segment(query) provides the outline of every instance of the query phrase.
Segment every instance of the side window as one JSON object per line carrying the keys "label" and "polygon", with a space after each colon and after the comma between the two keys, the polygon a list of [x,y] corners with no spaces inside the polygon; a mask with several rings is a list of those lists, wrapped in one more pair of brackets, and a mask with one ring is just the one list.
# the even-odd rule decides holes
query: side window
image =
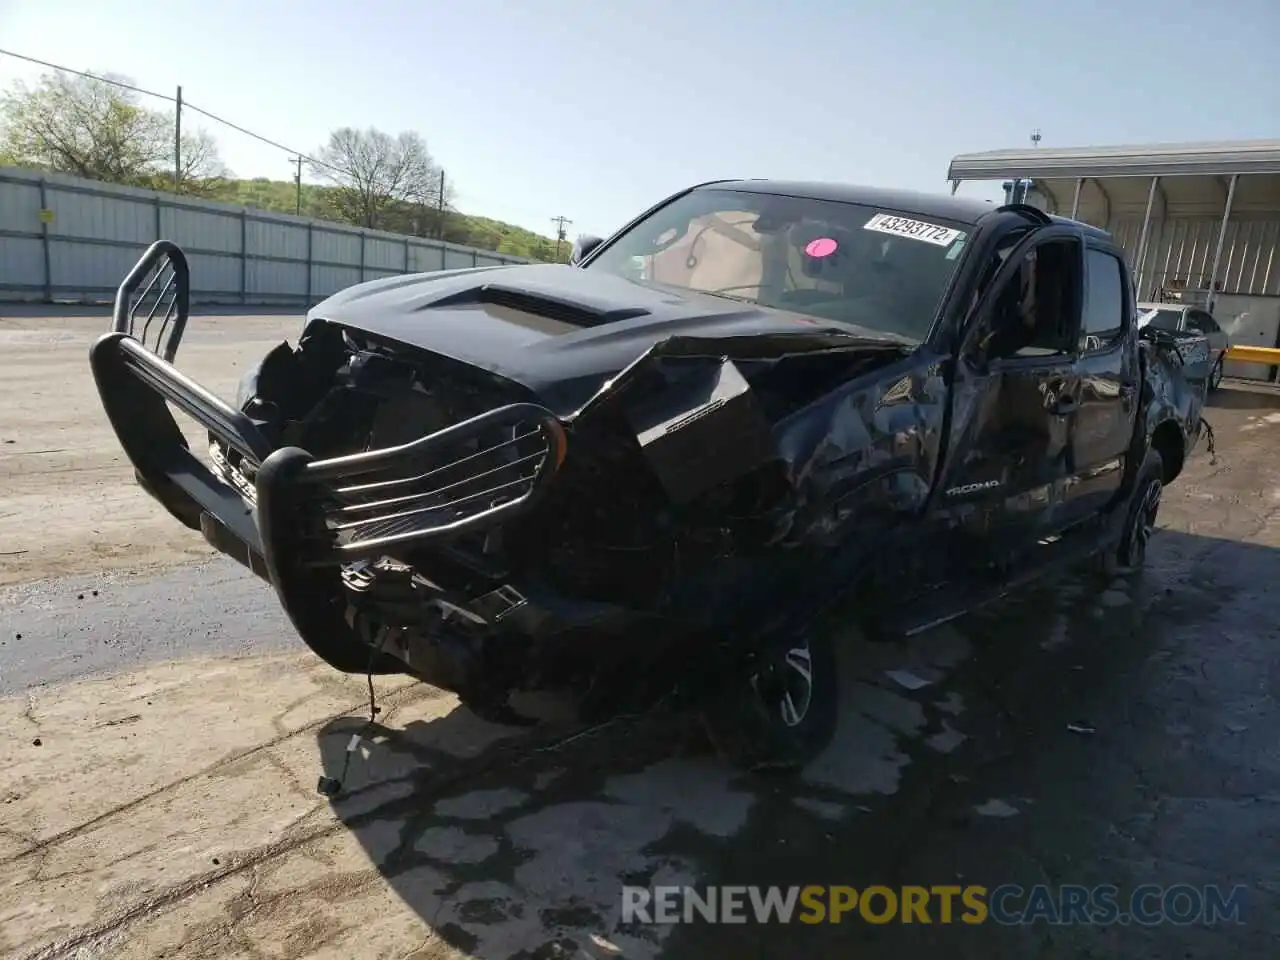
{"label": "side window", "polygon": [[1121,261],[1114,255],[1103,251],[1087,250],[1086,287],[1079,341],[1080,353],[1094,352],[1111,348],[1124,334],[1126,304],[1128,300]]}
{"label": "side window", "polygon": [[1031,249],[1005,284],[996,294],[988,331],[979,344],[979,349],[986,359],[1033,359],[1070,353],[1079,305],[1079,241],[1058,239],[1044,242]]}
{"label": "side window", "polygon": [[1218,332],[1218,326],[1212,317],[1203,311],[1193,310],[1188,313],[1187,328],[1199,332],[1206,334],[1210,334]]}
{"label": "side window", "polygon": [[1180,331],[1182,315],[1180,311],[1163,309],[1156,309],[1147,315],[1146,324],[1152,327],[1172,331]]}

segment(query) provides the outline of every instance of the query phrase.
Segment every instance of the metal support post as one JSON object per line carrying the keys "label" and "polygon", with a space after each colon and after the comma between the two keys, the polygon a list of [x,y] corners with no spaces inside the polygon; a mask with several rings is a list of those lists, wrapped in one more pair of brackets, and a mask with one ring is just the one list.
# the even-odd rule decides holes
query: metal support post
{"label": "metal support post", "polygon": [[314,264],[314,225],[308,221],[307,228],[306,277],[305,294],[307,310],[312,306],[312,296]]}
{"label": "metal support post", "polygon": [[177,86],[175,102],[176,106],[175,115],[174,140],[174,189],[176,193],[182,193],[182,132],[181,128],[183,104],[182,86]]}
{"label": "metal support post", "polygon": [[1159,185],[1160,177],[1155,175],[1151,181],[1142,225],[1137,254],[1135,258],[1136,272],[1138,279],[1136,292],[1139,300],[1145,299],[1145,260],[1151,214],[1155,196]]}
{"label": "metal support post", "polygon": [[48,184],[46,178],[42,176],[39,181],[39,201],[41,214],[41,241],[44,281],[43,296],[46,303],[53,303],[53,276],[51,250],[50,223],[48,218],[51,214],[44,213],[50,210]]}
{"label": "metal support post", "polygon": [[1231,177],[1216,245],[1211,272],[1209,278],[1209,287],[1206,299],[1206,310],[1212,314],[1216,298],[1216,291],[1217,275],[1224,243],[1226,231],[1232,210],[1239,175],[1235,174]]}

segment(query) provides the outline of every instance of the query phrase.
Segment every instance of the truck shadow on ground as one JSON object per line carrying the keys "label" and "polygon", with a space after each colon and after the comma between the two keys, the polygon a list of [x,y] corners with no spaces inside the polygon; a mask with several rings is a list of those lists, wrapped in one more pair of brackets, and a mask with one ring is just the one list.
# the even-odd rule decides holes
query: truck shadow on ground
{"label": "truck shadow on ground", "polygon": [[[621,888],[698,884],[877,884],[1126,882],[1155,865],[1164,884],[1174,875],[1263,884],[1280,841],[1264,841],[1266,809],[1245,802],[1280,794],[1280,755],[1276,727],[1280,665],[1270,653],[1280,602],[1265,599],[1280,572],[1280,553],[1272,548],[1164,530],[1157,537],[1145,572],[1104,586],[1082,574],[1046,584],[899,646],[842,637],[843,702],[837,739],[802,775],[779,781],[741,774],[704,749],[690,718],[662,715],[535,753],[459,708],[435,721],[397,726],[392,716],[370,731],[370,757],[353,760],[348,793],[333,805],[383,879],[441,940],[481,960],[542,960],[553,957],[900,956],[903,949],[956,956],[1023,957],[1050,945],[1052,955],[1180,956],[1198,946],[1253,956],[1267,927],[1250,926],[1208,942],[1202,929],[1145,930],[1141,953],[1119,928],[967,927],[963,935],[941,924],[659,924],[623,921]],[[1180,795],[1202,799],[1211,818],[1228,808],[1238,825],[1217,842],[1203,822],[1159,829],[1155,815]],[[332,722],[317,736],[324,769],[336,776],[359,720]]]}

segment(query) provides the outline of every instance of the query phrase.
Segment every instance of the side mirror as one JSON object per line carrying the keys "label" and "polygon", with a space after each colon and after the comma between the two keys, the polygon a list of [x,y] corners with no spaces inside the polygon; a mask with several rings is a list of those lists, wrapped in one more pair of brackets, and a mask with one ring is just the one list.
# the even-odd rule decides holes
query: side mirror
{"label": "side mirror", "polygon": [[570,265],[578,266],[586,257],[603,243],[603,238],[589,235],[582,235],[574,242],[570,257]]}

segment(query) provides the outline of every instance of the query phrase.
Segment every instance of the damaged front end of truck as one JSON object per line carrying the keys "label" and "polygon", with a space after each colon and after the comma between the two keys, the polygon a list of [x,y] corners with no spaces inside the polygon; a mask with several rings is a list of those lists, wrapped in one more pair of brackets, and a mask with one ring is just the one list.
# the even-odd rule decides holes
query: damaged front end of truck
{"label": "damaged front end of truck", "polygon": [[[816,324],[740,337],[668,336],[598,383],[579,379],[560,392],[534,389],[491,369],[313,313],[296,347],[280,344],[245,379],[234,407],[187,378],[172,364],[187,316],[187,266],[179,248],[163,242],[151,248],[120,291],[113,330],[94,345],[91,361],[103,404],[142,485],[182,522],[272,585],[301,638],[323,659],[342,672],[408,673],[458,694],[482,716],[521,723],[506,701],[512,691],[563,688],[587,691],[586,715],[604,715],[663,692],[674,682],[719,671],[725,656],[744,658],[809,615],[842,576],[829,562],[840,472],[866,468],[864,458],[908,436],[937,432],[945,406],[941,386],[890,380],[897,398],[849,391],[840,415],[810,406],[827,391],[906,356],[909,346]],[[172,333],[150,348],[137,302],[164,275],[173,288]],[[168,406],[180,409],[209,433],[208,457],[191,451]]]}

